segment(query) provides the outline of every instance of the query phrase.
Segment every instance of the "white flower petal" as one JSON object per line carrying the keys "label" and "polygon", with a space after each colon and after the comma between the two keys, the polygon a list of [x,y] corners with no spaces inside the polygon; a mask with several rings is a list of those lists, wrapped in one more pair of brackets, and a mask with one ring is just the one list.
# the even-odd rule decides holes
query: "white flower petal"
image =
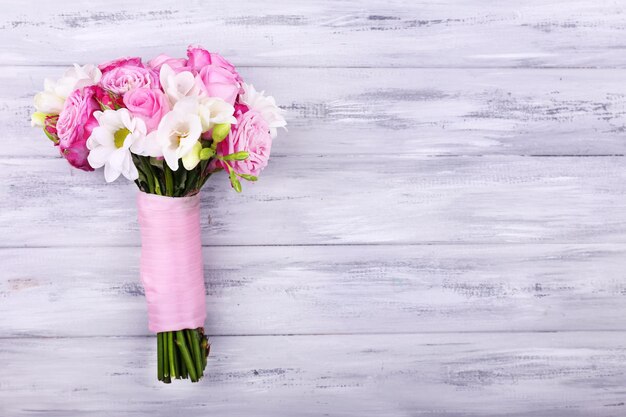
{"label": "white flower petal", "polygon": [[115,148],[111,148],[102,146],[99,146],[92,149],[89,153],[87,158],[90,166],[94,168],[99,168],[103,166],[107,161],[112,153],[114,152]]}
{"label": "white flower petal", "polygon": [[137,179],[138,179],[138,171],[131,159],[130,169],[125,175],[129,180],[134,181]]}
{"label": "white flower petal", "polygon": [[122,168],[121,172],[123,176],[132,181],[136,180],[138,177],[138,172],[132,160],[132,156],[129,152],[125,152],[124,157],[122,163]]}
{"label": "white flower petal", "polygon": [[[98,120],[100,126],[103,127],[112,132],[115,132],[121,128],[125,127],[118,112],[120,110],[105,110]],[[124,109],[119,109],[122,110],[128,110]]]}
{"label": "white flower petal", "polygon": [[116,111],[116,115],[118,115],[123,126],[131,131],[135,130],[134,129],[134,124],[133,126],[131,115],[128,109],[122,108]]}
{"label": "white flower petal", "polygon": [[114,138],[112,133],[104,127],[99,126],[94,128],[91,134],[86,143],[88,149],[92,150],[100,146],[110,147],[115,148],[114,142]]}
{"label": "white flower petal", "polygon": [[150,132],[150,134],[137,137],[130,148],[131,152],[138,155],[147,156],[158,157],[163,156],[162,152],[161,147],[157,138],[157,131]]}
{"label": "white flower petal", "polygon": [[[145,123],[141,120],[133,117],[127,109],[107,110],[98,114],[97,118],[99,125],[93,131],[87,142],[87,146],[90,150],[88,160],[92,166],[96,168],[104,165],[106,182],[112,182],[121,174],[132,181],[138,177],[138,172],[133,162],[130,148],[135,149],[135,143],[139,142],[138,149],[146,142]],[[115,142],[115,133],[124,128],[129,131],[120,147]]]}
{"label": "white flower petal", "polygon": [[283,110],[276,105],[275,100],[272,96],[265,96],[263,92],[259,92],[250,84],[242,83],[242,86],[244,93],[240,95],[240,100],[252,110],[258,111],[268,124],[272,137],[277,136],[277,128],[285,128],[286,124],[286,121],[283,116]]}
{"label": "white flower petal", "polygon": [[165,91],[170,84],[170,81],[173,76],[175,76],[175,72],[172,69],[168,64],[163,64],[161,67],[159,75],[161,85],[162,85]]}
{"label": "white flower petal", "polygon": [[173,110],[177,112],[184,113],[182,114],[190,113],[194,114],[198,112],[199,102],[198,97],[192,96],[184,97],[177,101],[175,105]]}
{"label": "white flower petal", "polygon": [[65,99],[49,92],[45,91],[36,94],[34,98],[34,105],[37,111],[48,114],[60,114],[63,108]]}
{"label": "white flower petal", "polygon": [[107,163],[120,172],[124,172],[124,165],[127,155],[130,156],[130,153],[126,149],[122,148],[118,148],[110,154]]}
{"label": "white flower petal", "polygon": [[110,183],[114,181],[119,177],[120,173],[121,172],[117,170],[113,167],[112,167],[110,163],[106,163],[104,167],[104,173],[106,182]]}
{"label": "white flower petal", "polygon": [[163,151],[163,156],[167,164],[173,171],[177,170],[179,166],[178,161],[178,156],[176,152],[176,150],[172,150],[171,148],[164,148]]}
{"label": "white flower petal", "polygon": [[200,142],[196,141],[191,151],[182,157],[182,162],[185,169],[190,170],[194,169],[200,161],[200,151],[202,150],[202,146]]}

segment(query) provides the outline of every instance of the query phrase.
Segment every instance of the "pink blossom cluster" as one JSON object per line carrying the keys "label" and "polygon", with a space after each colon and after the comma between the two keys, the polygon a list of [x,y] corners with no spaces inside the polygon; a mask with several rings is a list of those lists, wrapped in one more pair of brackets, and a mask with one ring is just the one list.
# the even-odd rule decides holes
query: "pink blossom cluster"
{"label": "pink blossom cluster", "polygon": [[[213,161],[212,166],[232,169],[240,174],[256,176],[267,164],[276,127],[285,127],[285,122],[272,97],[266,97],[244,82],[234,66],[223,57],[199,47],[189,46],[186,58],[175,58],[162,54],[145,63],[139,58],[122,58],[95,66],[74,66],[57,82],[46,80],[46,89],[35,97],[36,112],[33,116],[33,124],[43,128],[47,136],[57,144],[63,157],[74,167],[88,171],[110,162],[102,157],[89,156],[95,149],[87,143],[97,127],[103,127],[109,118],[101,116],[103,112],[126,109],[136,128],[129,137],[136,143],[127,151],[162,159],[164,154],[160,150],[172,145],[164,140],[177,132],[177,121],[186,119],[167,115],[182,108],[201,120],[202,129],[197,139],[199,143],[212,138],[212,131],[217,125],[230,124],[230,131],[215,147],[215,155],[223,156],[241,152],[247,152],[247,159],[228,160],[229,167],[225,166],[226,162],[220,159]],[[176,154],[176,158],[185,158],[190,151],[188,147]],[[194,107],[180,102],[188,102],[199,103],[197,113]],[[141,149],[157,149],[151,153],[135,151]],[[100,158],[103,164],[92,164]],[[203,146],[197,146],[193,152],[197,152]]]}

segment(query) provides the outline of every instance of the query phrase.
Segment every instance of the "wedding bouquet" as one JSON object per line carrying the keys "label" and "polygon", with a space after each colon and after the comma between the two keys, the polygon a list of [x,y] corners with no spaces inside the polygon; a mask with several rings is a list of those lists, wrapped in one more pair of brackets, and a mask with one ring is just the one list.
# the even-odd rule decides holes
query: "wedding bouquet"
{"label": "wedding bouquet", "polygon": [[221,56],[198,47],[189,46],[186,59],[160,55],[145,64],[140,58],[122,58],[96,66],[75,64],[57,81],[45,79],[44,90],[34,97],[36,111],[32,116],[32,125],[40,127],[72,166],[87,171],[103,167],[106,182],[113,182],[121,175],[135,183],[139,189],[137,201],[142,243],[140,273],[148,305],[149,329],[157,335],[157,374],[159,380],[168,383],[174,378],[197,381],[204,375],[210,346],[203,329],[206,316],[204,280],[199,221],[199,191],[213,172],[226,171],[233,190],[241,192],[241,180],[256,181],[261,170],[267,165],[273,139],[286,122],[274,99],[244,82],[233,65]]}

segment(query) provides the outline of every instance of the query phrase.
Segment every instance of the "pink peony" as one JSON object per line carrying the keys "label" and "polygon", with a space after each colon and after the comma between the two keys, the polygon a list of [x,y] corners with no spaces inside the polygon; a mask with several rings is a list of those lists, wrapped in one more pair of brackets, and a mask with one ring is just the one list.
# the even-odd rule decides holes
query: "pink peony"
{"label": "pink peony", "polygon": [[140,58],[122,58],[99,66],[103,74],[100,83],[103,88],[117,94],[123,94],[135,88],[147,87],[148,88],[160,88],[158,74],[152,69],[144,66]]}
{"label": "pink peony", "polygon": [[223,99],[227,102],[232,105],[235,101],[240,89],[241,78],[237,72],[235,67],[217,53],[211,53],[202,48],[189,46],[187,54],[188,58],[187,65],[191,70],[196,72],[202,82],[202,90],[210,97],[218,97]]}
{"label": "pink peony", "polygon": [[93,114],[95,111],[100,109],[99,105],[95,98],[96,93],[100,87],[96,86],[90,86],[80,89],[74,90],[65,101],[64,106],[59,116],[56,126],[61,154],[65,157],[72,166],[87,171],[92,171],[93,169],[88,163],[87,158],[89,151],[86,146],[86,142],[93,129],[98,123]]}
{"label": "pink peony", "polygon": [[144,120],[148,132],[156,130],[160,121],[164,115],[170,111],[169,103],[165,94],[160,89],[137,88],[126,93],[123,98],[124,105],[132,114]]}
{"label": "pink peony", "polygon": [[183,58],[173,58],[165,54],[161,54],[148,62],[148,66],[159,74],[162,65],[165,64],[169,65],[176,73],[184,71],[189,71],[190,69],[187,65],[187,60]]}
{"label": "pink peony", "polygon": [[[270,155],[272,140],[267,122],[261,117],[260,113],[253,111],[245,111],[247,112],[236,111],[237,120],[237,124],[233,126],[229,136],[218,145],[218,154],[225,155],[245,151],[249,153],[249,157],[243,161],[229,161],[230,166],[238,173],[258,176],[262,169],[266,167]],[[226,168],[221,161],[221,167]]]}

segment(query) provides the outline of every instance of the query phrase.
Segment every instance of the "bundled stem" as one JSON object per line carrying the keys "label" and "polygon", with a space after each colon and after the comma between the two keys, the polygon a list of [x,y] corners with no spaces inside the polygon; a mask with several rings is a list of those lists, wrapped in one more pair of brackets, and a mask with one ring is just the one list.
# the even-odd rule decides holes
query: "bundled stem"
{"label": "bundled stem", "polygon": [[157,334],[157,372],[158,380],[166,383],[170,383],[172,378],[179,379],[190,379],[192,382],[196,382],[203,377],[207,362],[207,358],[210,346],[202,328],[195,329],[187,329],[176,331],[161,332]]}
{"label": "bundled stem", "polygon": [[[159,381],[170,383],[172,379],[191,379],[192,382],[196,382],[203,377],[209,351],[208,340],[202,328],[157,333],[157,376]],[[133,162],[138,170],[138,178],[136,183],[140,190],[146,193],[174,197],[183,197],[196,194],[208,179],[212,173],[209,169],[210,158],[204,158],[192,171],[180,168],[174,172],[163,160],[133,154]],[[210,141],[203,141],[203,146],[210,147],[209,156],[215,155],[215,144]]]}

